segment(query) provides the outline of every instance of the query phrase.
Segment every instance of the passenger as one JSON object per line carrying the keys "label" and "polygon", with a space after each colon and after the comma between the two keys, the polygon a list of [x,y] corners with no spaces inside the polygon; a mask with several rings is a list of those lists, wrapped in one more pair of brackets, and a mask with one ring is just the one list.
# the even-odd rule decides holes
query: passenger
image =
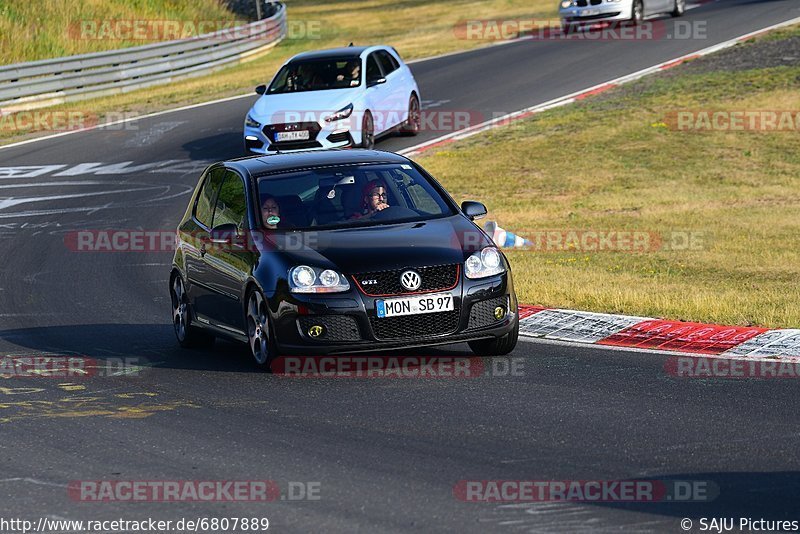
{"label": "passenger", "polygon": [[363,190],[361,207],[363,212],[354,214],[351,218],[355,219],[372,217],[376,213],[390,207],[388,203],[387,189],[382,181],[378,180],[373,180],[366,184]]}
{"label": "passenger", "polygon": [[267,195],[262,200],[261,207],[262,217],[265,227],[273,230],[277,229],[280,222],[280,207],[276,199],[271,195]]}

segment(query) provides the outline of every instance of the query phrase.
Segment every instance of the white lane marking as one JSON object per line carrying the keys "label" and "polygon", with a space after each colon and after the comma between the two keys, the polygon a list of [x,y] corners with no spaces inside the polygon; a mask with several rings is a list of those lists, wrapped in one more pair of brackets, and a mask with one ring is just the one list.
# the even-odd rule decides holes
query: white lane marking
{"label": "white lane marking", "polygon": [[0,210],[26,203],[43,202],[54,200],[59,200],[73,198],[81,198],[91,196],[98,196],[150,190],[157,189],[162,189],[162,186],[152,186],[154,187],[135,188],[107,191],[93,192],[74,194],[58,195],[35,197],[16,198],[12,197],[5,199],[0,199]]}
{"label": "white lane marking", "polygon": [[25,183],[15,184],[8,184],[0,185],[0,189],[28,188],[35,187],[65,186],[101,185],[106,185],[106,182],[96,181],[57,181],[55,182]]}
{"label": "white lane marking", "polygon": [[[0,146],[0,150],[24,145],[36,142],[53,139],[77,133],[90,131],[98,129],[168,114],[232,101],[248,97],[253,97],[255,93],[247,93],[234,96],[212,100],[195,104],[160,111],[135,117],[131,117],[99,125],[89,127],[85,129],[68,131],[4,145]],[[407,61],[406,64],[412,64],[435,60],[444,57],[470,53],[497,46],[512,44],[531,39],[528,37],[521,38],[467,50],[459,51]],[[751,33],[753,35],[772,29],[779,26],[771,26]],[[787,21],[790,25],[800,18]],[[786,22],[780,25],[788,25]]]}
{"label": "white lane marking", "polygon": [[539,113],[555,107],[574,103],[576,98],[583,95],[610,85],[621,85],[660,71],[666,66],[691,58],[708,55],[730,47],[759,34],[795,24],[800,23],[800,16],[789,20],[757,30],[698,51],[686,54],[678,57],[621,77],[616,78],[547,102],[533,106],[492,119],[471,127],[466,128],[398,151],[399,154],[408,156],[416,154],[432,146],[441,143],[465,139],[494,128],[505,125],[522,115]]}
{"label": "white lane marking", "polygon": [[[0,179],[19,180],[29,178],[37,178],[56,171],[62,171],[52,175],[58,177],[88,175],[119,175],[143,173],[156,174],[195,174],[204,169],[214,161],[208,160],[164,160],[130,166],[134,161],[128,161],[117,163],[110,163],[96,162],[73,164],[68,168],[68,164],[0,167]],[[16,184],[8,187],[16,187],[25,184]]]}

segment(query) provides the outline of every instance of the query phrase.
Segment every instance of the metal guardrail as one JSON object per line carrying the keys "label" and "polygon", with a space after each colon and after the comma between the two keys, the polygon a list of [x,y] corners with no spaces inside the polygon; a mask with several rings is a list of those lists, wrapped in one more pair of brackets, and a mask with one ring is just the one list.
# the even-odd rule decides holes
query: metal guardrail
{"label": "metal guardrail", "polygon": [[3,113],[27,110],[77,100],[126,92],[182,78],[201,75],[254,57],[274,47],[285,37],[287,24],[285,3],[276,3],[276,12],[269,17],[247,25],[190,38],[122,49],[9,65],[0,67],[0,109]]}

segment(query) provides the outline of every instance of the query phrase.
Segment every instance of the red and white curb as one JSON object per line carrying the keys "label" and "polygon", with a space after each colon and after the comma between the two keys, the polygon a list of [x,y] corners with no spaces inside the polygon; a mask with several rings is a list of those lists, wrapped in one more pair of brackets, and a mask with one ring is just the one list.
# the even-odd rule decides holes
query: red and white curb
{"label": "red and white curb", "polygon": [[547,102],[498,117],[484,122],[399,151],[398,153],[407,156],[414,156],[431,149],[436,148],[461,140],[465,139],[486,131],[505,126],[534,115],[558,107],[567,105],[652,74],[675,67],[687,61],[714,53],[774,30],[800,23],[800,16],[792,19],[752,32],[715,45],[659,64],[591,87]]}
{"label": "red and white curb", "polygon": [[800,329],[781,329],[773,330],[757,327],[726,326],[649,318],[527,306],[520,306],[520,335],[558,341],[640,349],[650,351],[658,351],[732,358],[759,359],[775,359],[800,362]]}

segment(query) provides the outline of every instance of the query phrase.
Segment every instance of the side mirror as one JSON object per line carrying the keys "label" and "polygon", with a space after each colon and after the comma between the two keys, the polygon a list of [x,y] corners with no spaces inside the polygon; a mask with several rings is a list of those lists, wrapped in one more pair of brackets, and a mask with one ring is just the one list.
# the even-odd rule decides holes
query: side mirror
{"label": "side mirror", "polygon": [[234,244],[238,243],[239,237],[239,231],[237,225],[233,223],[226,223],[214,227],[210,232],[209,239],[210,243],[223,245]]}
{"label": "side mirror", "polygon": [[267,86],[265,85],[259,85],[255,88],[255,92],[260,95],[264,95],[265,94],[267,90]]}
{"label": "side mirror", "polygon": [[368,81],[367,84],[368,87],[372,87],[378,85],[385,84],[387,80],[385,79],[387,78],[376,78],[378,79],[373,79]]}
{"label": "side mirror", "polygon": [[462,211],[466,216],[472,220],[479,219],[483,217],[487,214],[487,209],[485,205],[479,202],[471,201],[464,201],[461,206]]}

